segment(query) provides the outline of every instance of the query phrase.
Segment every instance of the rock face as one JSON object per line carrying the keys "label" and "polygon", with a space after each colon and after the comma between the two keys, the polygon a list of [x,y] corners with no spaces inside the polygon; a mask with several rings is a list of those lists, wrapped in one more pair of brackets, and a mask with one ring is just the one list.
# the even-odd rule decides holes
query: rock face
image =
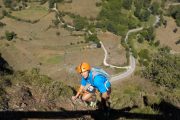
{"label": "rock face", "polygon": [[24,110],[28,109],[32,109],[35,104],[35,99],[34,99],[29,87],[22,86],[18,92],[17,90],[17,94],[19,98],[18,104],[20,104],[18,106]]}
{"label": "rock face", "polygon": [[12,67],[10,67],[7,61],[3,58],[2,57],[0,52],[0,75],[7,74],[12,74],[13,72],[13,71]]}
{"label": "rock face", "polygon": [[6,93],[2,87],[0,85],[0,110],[8,110],[9,108],[8,102],[9,100],[7,95],[6,94]]}

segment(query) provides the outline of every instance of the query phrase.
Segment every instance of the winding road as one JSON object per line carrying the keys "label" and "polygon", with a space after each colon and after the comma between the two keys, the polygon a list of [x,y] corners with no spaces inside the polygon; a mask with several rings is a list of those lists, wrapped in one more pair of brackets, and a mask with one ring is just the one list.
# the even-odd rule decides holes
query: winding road
{"label": "winding road", "polygon": [[[121,80],[128,77],[129,76],[134,72],[136,66],[136,62],[134,57],[130,54],[130,65],[125,67],[121,67],[115,66],[112,65],[107,63],[106,60],[107,62],[107,58],[108,56],[107,51],[104,46],[102,42],[100,42],[105,53],[105,56],[103,62],[105,66],[113,67],[118,68],[127,68],[127,71],[124,72],[120,74],[113,76],[112,74],[110,81],[112,82]],[[139,28],[133,29],[128,31],[125,38],[125,43],[127,44],[128,37],[130,33],[137,32],[143,29],[143,27],[141,27]],[[160,20],[160,17],[157,15],[156,14],[156,19],[153,24],[154,27]],[[170,3],[172,4],[168,4],[168,9],[169,7],[169,6],[180,5],[180,3]],[[177,54],[177,53],[172,51],[172,54]]]}
{"label": "winding road", "polygon": [[[101,40],[100,43],[105,53],[105,58],[104,56],[103,64],[106,66],[118,68],[124,68],[128,69],[124,72],[119,74],[113,75],[111,75],[111,77],[110,81],[112,82],[121,80],[128,77],[129,76],[134,72],[136,65],[136,61],[134,57],[130,54],[130,64],[131,65],[122,67],[118,66],[115,66],[107,63],[107,58],[108,56],[107,51],[104,46]],[[143,29],[143,27],[138,28],[134,29],[128,31],[125,38],[125,42],[127,45],[128,35],[129,37],[130,33],[137,32]]]}
{"label": "winding road", "polygon": [[[133,57],[131,53],[130,54],[130,58],[129,56],[130,62],[129,66],[117,66],[110,64],[107,63],[108,54],[106,48],[105,48],[103,43],[101,40],[100,43],[102,47],[102,48],[104,51],[104,57],[103,64],[106,66],[108,66],[112,68],[123,68],[128,69],[124,72],[119,74],[113,75],[111,75],[111,77],[110,81],[112,82],[119,81],[130,76],[134,71],[136,67],[136,61],[134,57]],[[143,30],[143,27],[141,27],[139,28],[133,29],[128,31],[125,38],[125,42],[127,45],[128,36],[132,33],[137,32]],[[159,22],[160,18],[159,16],[156,16],[156,20],[154,21],[153,26],[154,26]],[[57,9],[56,3],[54,4],[54,8],[50,9],[56,12],[56,13],[60,13],[59,12]],[[62,25],[66,24],[61,21],[59,16],[58,15],[58,19]],[[74,29],[76,28],[73,26],[67,25],[67,27]],[[88,31],[89,34],[94,34],[90,31]]]}
{"label": "winding road", "polygon": [[[121,67],[112,65],[107,63],[107,60],[108,56],[107,51],[104,46],[101,40],[100,42],[105,53],[105,58],[104,56],[103,64],[106,66],[118,68],[124,68],[128,69],[124,72],[117,75],[111,75],[111,77],[110,81],[112,82],[121,80],[128,77],[134,72],[136,65],[136,61],[134,57],[133,57],[131,53],[130,54],[130,64],[129,66]],[[137,32],[143,30],[143,27],[138,28],[134,29],[128,31],[125,38],[125,43],[127,44],[128,37],[130,34],[131,33]],[[153,22],[153,26],[154,26],[158,23],[160,19],[159,16],[156,16],[156,19],[154,23]]]}

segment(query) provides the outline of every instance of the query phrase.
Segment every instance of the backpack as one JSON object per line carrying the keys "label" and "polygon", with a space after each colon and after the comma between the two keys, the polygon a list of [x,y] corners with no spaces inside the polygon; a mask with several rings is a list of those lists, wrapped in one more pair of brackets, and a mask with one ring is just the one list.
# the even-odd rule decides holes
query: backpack
{"label": "backpack", "polygon": [[106,78],[106,82],[104,84],[106,89],[109,90],[106,86],[107,83],[110,83],[109,79],[110,81],[110,76],[107,72],[100,68],[94,67],[90,70],[92,70],[92,76],[94,81],[94,77],[97,75],[101,75],[105,77]]}
{"label": "backpack", "polygon": [[100,68],[94,67],[90,70],[92,70],[93,80],[96,75],[101,75],[105,77],[108,81],[110,80],[110,76],[107,72]]}

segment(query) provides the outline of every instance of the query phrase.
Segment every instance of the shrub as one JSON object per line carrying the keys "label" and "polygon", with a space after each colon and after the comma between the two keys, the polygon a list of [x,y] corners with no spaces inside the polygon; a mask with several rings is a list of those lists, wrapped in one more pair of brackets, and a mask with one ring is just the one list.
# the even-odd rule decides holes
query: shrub
{"label": "shrub", "polygon": [[57,27],[59,23],[60,23],[58,19],[54,20],[52,20],[52,23]]}
{"label": "shrub", "polygon": [[74,20],[74,26],[77,31],[81,30],[87,26],[88,26],[88,23],[85,18],[83,18],[79,16],[77,16]]}
{"label": "shrub", "polygon": [[160,41],[158,40],[153,44],[157,47],[160,45]]}
{"label": "shrub", "polygon": [[126,9],[128,10],[132,8],[131,7],[133,1],[131,0],[123,0],[122,6]]}
{"label": "shrub", "polygon": [[150,59],[149,53],[148,49],[142,49],[138,54],[140,58],[144,60],[145,59],[149,61]]}
{"label": "shrub", "polygon": [[3,0],[5,6],[10,8],[12,3],[14,2],[11,0]]}
{"label": "shrub", "polygon": [[180,44],[180,39],[175,42],[176,45]]}
{"label": "shrub", "polygon": [[96,7],[99,7],[103,4],[101,2],[96,2]]}
{"label": "shrub", "polygon": [[153,27],[148,27],[150,28],[146,28],[141,32],[140,33],[145,39],[146,40],[149,42],[154,40],[155,36],[154,29]]}
{"label": "shrub", "polygon": [[171,48],[167,46],[165,46],[160,48],[157,50],[161,53],[170,53]]}
{"label": "shrub", "polygon": [[2,14],[3,16],[7,16],[8,14],[9,13],[5,10],[2,10]]}
{"label": "shrub", "polygon": [[165,51],[160,50],[159,53],[155,54],[152,58],[153,58],[151,62],[149,64],[143,71],[143,76],[151,80],[159,85],[167,87],[171,89],[178,88],[180,88],[180,79],[179,81],[180,75],[180,60],[179,62],[180,57],[179,56],[175,56],[170,54]]}
{"label": "shrub", "polygon": [[137,39],[137,40],[139,43],[143,43],[144,41],[144,37],[140,34],[138,34]]}
{"label": "shrub", "polygon": [[4,27],[6,24],[1,22],[0,23],[0,27]]}
{"label": "shrub", "polygon": [[176,19],[177,26],[179,26],[180,28],[180,12],[178,12],[175,17]]}
{"label": "shrub", "polygon": [[169,15],[170,15],[175,19],[178,26],[180,26],[180,7],[178,6],[172,6],[174,7],[170,7],[169,10]]}
{"label": "shrub", "polygon": [[16,35],[14,32],[12,32],[6,31],[5,34],[6,39],[9,41],[10,41],[17,36]]}
{"label": "shrub", "polygon": [[49,8],[53,8],[54,7],[54,3],[56,3],[64,1],[65,0],[50,0],[48,1],[49,5]]}
{"label": "shrub", "polygon": [[157,2],[153,2],[150,9],[151,9],[152,13],[152,14],[156,15],[159,14],[160,10],[159,12],[160,5],[161,4]]}
{"label": "shrub", "polygon": [[91,41],[97,44],[99,43],[99,40],[96,34],[91,34],[93,35],[86,36],[86,38],[85,38],[87,42]]}
{"label": "shrub", "polygon": [[60,32],[56,32],[56,35],[59,36],[60,34]]}

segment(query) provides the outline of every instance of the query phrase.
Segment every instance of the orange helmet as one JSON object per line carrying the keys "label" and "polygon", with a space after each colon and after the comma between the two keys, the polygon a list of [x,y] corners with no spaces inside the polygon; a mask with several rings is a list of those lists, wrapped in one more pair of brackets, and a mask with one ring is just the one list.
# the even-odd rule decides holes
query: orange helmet
{"label": "orange helmet", "polygon": [[88,71],[92,68],[91,67],[88,63],[84,62],[83,62],[78,66],[76,67],[76,71],[79,73],[86,72],[84,71]]}

